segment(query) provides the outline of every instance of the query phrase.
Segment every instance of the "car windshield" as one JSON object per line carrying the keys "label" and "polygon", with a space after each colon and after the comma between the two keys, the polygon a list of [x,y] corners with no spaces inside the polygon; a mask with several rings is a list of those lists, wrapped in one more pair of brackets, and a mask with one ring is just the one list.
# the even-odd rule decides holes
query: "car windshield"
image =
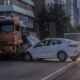
{"label": "car windshield", "polygon": [[13,32],[14,28],[13,25],[1,25],[0,28],[0,32]]}

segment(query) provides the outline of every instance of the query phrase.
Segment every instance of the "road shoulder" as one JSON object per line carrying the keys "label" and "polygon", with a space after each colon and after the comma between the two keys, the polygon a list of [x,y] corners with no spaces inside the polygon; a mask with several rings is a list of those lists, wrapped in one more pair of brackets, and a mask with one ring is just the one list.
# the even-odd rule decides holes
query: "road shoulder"
{"label": "road shoulder", "polygon": [[54,79],[62,74],[68,70],[75,65],[76,65],[76,62],[71,62],[73,63],[70,63],[67,65],[61,68],[55,72],[52,73],[48,75],[41,79],[42,80],[54,80]]}

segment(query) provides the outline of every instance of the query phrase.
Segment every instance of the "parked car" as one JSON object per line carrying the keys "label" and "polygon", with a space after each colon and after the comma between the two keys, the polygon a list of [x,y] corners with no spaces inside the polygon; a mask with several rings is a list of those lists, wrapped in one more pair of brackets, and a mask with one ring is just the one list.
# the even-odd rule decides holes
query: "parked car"
{"label": "parked car", "polygon": [[50,39],[46,39],[39,42],[26,50],[26,52],[24,58],[26,61],[29,61],[33,59],[40,59],[53,58],[57,58],[61,61],[65,61],[69,56],[72,60],[75,60],[77,57],[80,51],[80,42],[77,42],[69,39],[59,38],[48,38]]}
{"label": "parked car", "polygon": [[65,33],[64,35],[64,39],[65,38],[73,40],[80,42],[80,33]]}

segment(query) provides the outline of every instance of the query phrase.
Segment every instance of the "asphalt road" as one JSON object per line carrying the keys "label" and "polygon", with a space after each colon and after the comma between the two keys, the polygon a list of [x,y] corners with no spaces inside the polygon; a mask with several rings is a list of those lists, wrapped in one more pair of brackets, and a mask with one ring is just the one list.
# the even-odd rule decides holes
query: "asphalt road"
{"label": "asphalt road", "polygon": [[80,62],[76,62],[78,63],[68,71],[57,78],[54,80],[80,80]]}
{"label": "asphalt road", "polygon": [[52,73],[65,66],[69,64],[70,63],[72,62],[65,62],[51,61],[46,60],[44,61],[40,61],[26,62],[12,61],[0,61],[0,80],[40,80],[47,76],[48,75]]}

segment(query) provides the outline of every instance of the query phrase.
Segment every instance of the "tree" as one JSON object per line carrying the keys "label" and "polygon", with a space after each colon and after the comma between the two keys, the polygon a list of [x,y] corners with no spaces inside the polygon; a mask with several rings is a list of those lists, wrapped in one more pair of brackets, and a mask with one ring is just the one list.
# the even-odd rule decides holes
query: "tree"
{"label": "tree", "polygon": [[77,33],[80,33],[80,25],[78,25],[75,29],[76,34]]}
{"label": "tree", "polygon": [[54,4],[54,7],[52,4],[51,7],[49,7],[50,12],[49,10],[51,17],[54,19],[51,21],[55,22],[56,26],[56,30],[57,36],[61,36],[66,32],[67,32],[68,27],[70,23],[70,17],[64,8],[64,6],[60,4]]}
{"label": "tree", "polygon": [[44,7],[43,7],[40,12],[39,12],[37,17],[37,21],[39,25],[39,34],[41,39],[42,39],[49,36],[49,30],[48,32],[49,28],[48,30],[49,26],[49,25],[47,21],[48,19],[49,21],[48,16],[48,10]]}
{"label": "tree", "polygon": [[40,34],[41,38],[44,38],[49,36],[49,24],[52,22],[54,22],[56,26],[56,30],[57,36],[63,35],[65,31],[66,32],[68,29],[68,27],[70,23],[70,17],[68,13],[67,15],[67,13],[63,7],[64,6],[60,4],[56,4],[52,5],[53,4],[46,6],[48,7],[43,7],[39,13],[38,12],[37,20],[39,24],[40,28],[39,26],[40,30]]}

